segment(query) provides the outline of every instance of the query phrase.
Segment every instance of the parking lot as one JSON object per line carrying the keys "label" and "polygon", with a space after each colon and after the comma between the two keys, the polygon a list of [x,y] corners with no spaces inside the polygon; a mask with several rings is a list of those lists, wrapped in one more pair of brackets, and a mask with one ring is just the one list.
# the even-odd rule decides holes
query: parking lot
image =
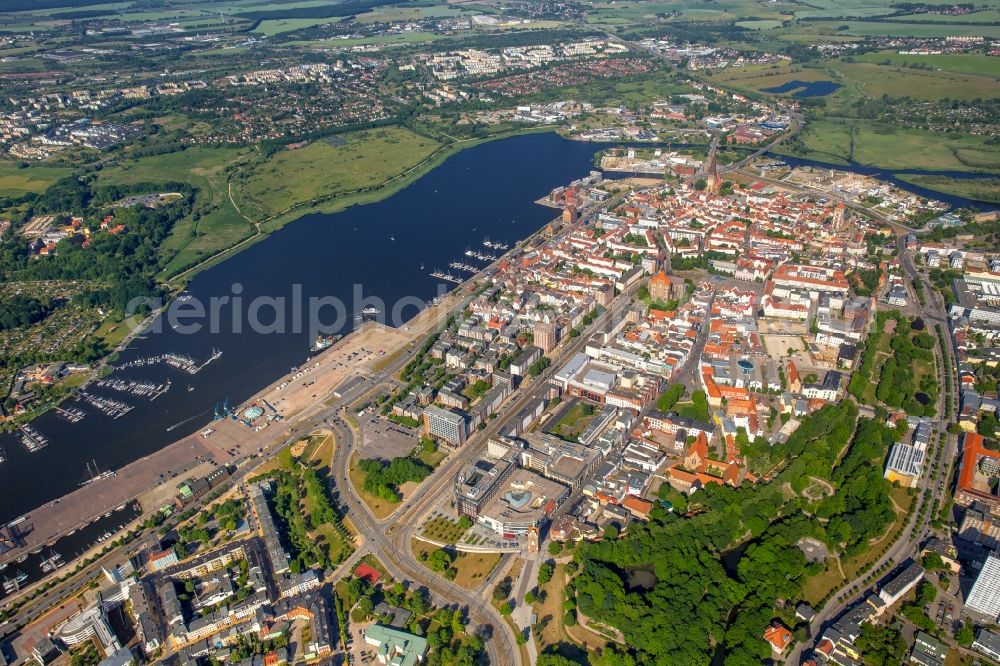
{"label": "parking lot", "polygon": [[419,443],[419,431],[400,425],[381,416],[377,412],[367,411],[364,415],[358,417],[358,421],[362,435],[359,451],[362,458],[377,458],[389,460],[409,454]]}

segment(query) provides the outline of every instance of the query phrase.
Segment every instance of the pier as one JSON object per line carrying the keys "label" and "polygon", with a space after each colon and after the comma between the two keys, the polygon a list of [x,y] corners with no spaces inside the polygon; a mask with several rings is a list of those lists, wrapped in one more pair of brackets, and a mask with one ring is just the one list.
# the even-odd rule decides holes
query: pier
{"label": "pier", "polygon": [[108,416],[114,419],[120,418],[132,410],[134,406],[127,403],[108,398],[104,398],[81,391],[78,397]]}
{"label": "pier", "polygon": [[211,363],[222,356],[223,351],[213,349],[212,354],[203,362],[199,364],[188,355],[168,353],[150,357],[143,357],[137,358],[116,367],[119,370],[130,368],[146,367],[163,363],[188,374],[195,375]]}
{"label": "pier", "polygon": [[19,431],[19,440],[28,452],[35,453],[48,445],[48,439],[40,433],[29,424],[25,424],[18,427]]}
{"label": "pier", "polygon": [[441,272],[436,270],[437,271],[432,272],[430,276],[440,279],[457,284],[461,284],[463,281],[461,278],[457,277],[450,273]]}
{"label": "pier", "polygon": [[466,264],[459,262],[452,262],[448,265],[451,268],[468,272],[473,274],[478,273],[480,269],[474,266]]}
{"label": "pier", "polygon": [[55,407],[54,412],[61,418],[69,422],[74,423],[81,421],[86,416],[86,412],[78,408],[70,407],[71,408]]}
{"label": "pier", "polygon": [[150,382],[142,382],[131,380],[107,378],[96,381],[96,386],[124,393],[128,393],[137,397],[145,397],[152,401],[161,396],[169,390],[171,386],[170,380],[163,384],[157,384]]}

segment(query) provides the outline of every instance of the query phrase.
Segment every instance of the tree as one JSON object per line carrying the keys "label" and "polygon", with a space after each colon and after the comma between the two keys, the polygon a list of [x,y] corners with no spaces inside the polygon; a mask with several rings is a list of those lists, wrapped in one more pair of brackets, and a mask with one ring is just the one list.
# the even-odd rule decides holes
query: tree
{"label": "tree", "polygon": [[557,541],[550,541],[548,548],[549,553],[553,556],[557,556],[562,551],[563,547],[562,543]]}
{"label": "tree", "polygon": [[959,645],[967,648],[971,646],[975,639],[974,628],[972,622],[966,622],[956,631],[955,638]]}
{"label": "tree", "polygon": [[539,586],[547,584],[551,580],[554,573],[554,567],[552,563],[546,562],[539,566],[537,581]]}
{"label": "tree", "polygon": [[892,627],[882,626],[877,626],[866,623],[861,626],[861,632],[855,644],[862,653],[864,663],[869,666],[893,666],[903,663],[903,659],[907,649],[907,644],[900,632]]}
{"label": "tree", "polygon": [[511,602],[509,600],[501,604],[499,608],[499,613],[503,616],[508,616],[512,613],[513,609]]}
{"label": "tree", "polygon": [[536,596],[534,590],[528,590],[525,594],[524,599],[525,603],[529,605],[533,605],[536,599]]}
{"label": "tree", "polygon": [[558,654],[549,652],[539,655],[536,662],[536,666],[578,666],[577,663]]}
{"label": "tree", "polygon": [[439,572],[445,572],[450,566],[453,560],[453,559],[450,553],[443,549],[438,549],[431,552],[428,558],[428,562],[433,570]]}

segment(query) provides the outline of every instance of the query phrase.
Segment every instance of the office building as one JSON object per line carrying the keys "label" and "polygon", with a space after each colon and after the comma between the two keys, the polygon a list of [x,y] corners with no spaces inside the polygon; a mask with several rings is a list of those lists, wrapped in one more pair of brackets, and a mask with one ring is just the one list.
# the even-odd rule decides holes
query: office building
{"label": "office building", "polygon": [[497,492],[516,467],[513,463],[507,460],[497,460],[493,461],[484,459],[472,464],[466,464],[456,478],[455,486],[456,502],[456,507],[459,514],[468,516],[474,520],[478,518],[481,509]]}
{"label": "office building", "polygon": [[966,601],[966,610],[988,617],[994,623],[1000,615],[1000,558],[991,553],[988,557],[973,586]]}
{"label": "office building", "polygon": [[426,435],[438,438],[455,446],[460,446],[464,444],[468,436],[468,420],[466,415],[458,411],[443,408],[432,405],[427,407],[424,412],[424,427]]}

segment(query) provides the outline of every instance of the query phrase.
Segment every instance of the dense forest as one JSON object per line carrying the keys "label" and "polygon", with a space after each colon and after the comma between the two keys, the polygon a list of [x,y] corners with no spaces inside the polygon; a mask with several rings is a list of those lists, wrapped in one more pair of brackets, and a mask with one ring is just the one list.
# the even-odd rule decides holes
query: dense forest
{"label": "dense forest", "polygon": [[[626,536],[581,546],[574,554],[575,577],[569,583],[568,599],[575,599],[580,614],[620,630],[627,648],[615,646],[589,657],[595,666],[658,663],[709,664],[718,651],[728,665],[760,664],[771,655],[762,633],[775,615],[776,600],[797,600],[808,577],[822,571],[822,563],[808,564],[798,544],[803,537],[819,538],[834,552],[857,553],[870,536],[885,530],[894,517],[888,497],[889,484],[881,478],[881,461],[898,431],[874,421],[861,420],[852,441],[858,407],[848,400],[839,405],[829,405],[806,418],[783,447],[791,462],[770,482],[733,488],[712,485],[692,496],[684,517],[656,507],[648,524],[630,526]],[[818,503],[806,499],[800,491],[814,482],[810,476],[831,483],[837,492]],[[629,585],[629,573],[638,568],[654,572],[656,583],[648,589]],[[782,487],[789,483],[799,494],[789,499]]]}

